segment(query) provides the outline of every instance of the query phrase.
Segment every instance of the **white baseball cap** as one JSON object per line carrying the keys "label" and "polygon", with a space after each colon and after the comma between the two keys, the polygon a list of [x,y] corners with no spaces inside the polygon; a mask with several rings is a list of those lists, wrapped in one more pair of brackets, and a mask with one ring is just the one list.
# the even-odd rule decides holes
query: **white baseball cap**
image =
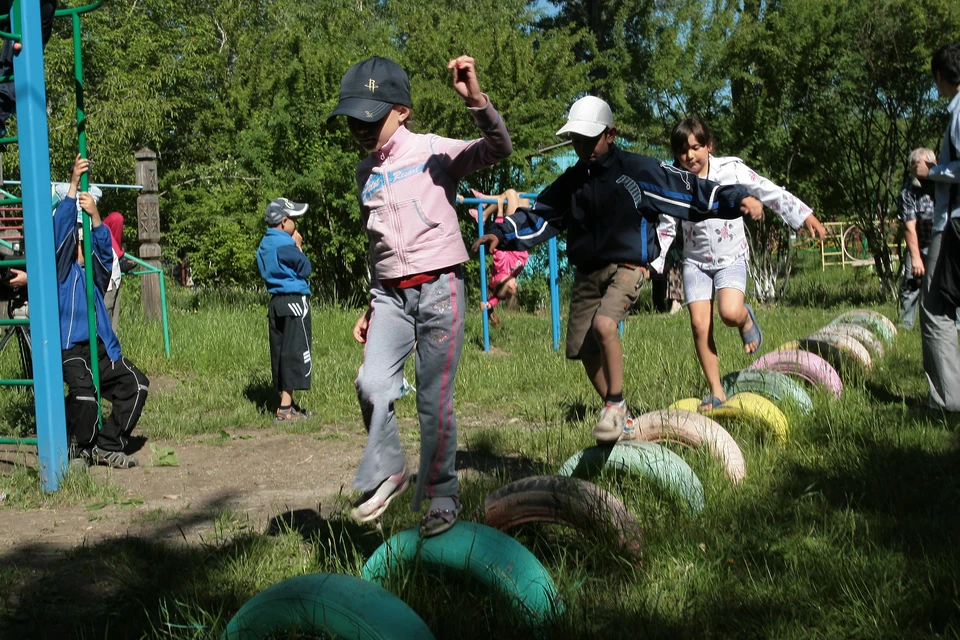
{"label": "white baseball cap", "polygon": [[592,96],[585,96],[574,103],[570,109],[567,122],[555,135],[560,135],[572,133],[588,137],[594,137],[600,135],[604,130],[613,126],[612,112],[608,104],[602,99]]}

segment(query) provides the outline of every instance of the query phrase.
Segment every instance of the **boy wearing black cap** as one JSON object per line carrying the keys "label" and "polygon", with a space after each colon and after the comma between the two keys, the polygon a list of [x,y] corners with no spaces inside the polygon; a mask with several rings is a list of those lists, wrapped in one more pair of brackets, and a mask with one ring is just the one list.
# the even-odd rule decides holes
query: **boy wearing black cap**
{"label": "boy wearing black cap", "polygon": [[257,250],[257,263],[261,274],[272,297],[268,307],[268,316],[272,379],[274,388],[280,397],[280,405],[276,413],[275,422],[299,421],[312,416],[313,412],[306,412],[293,402],[293,390],[310,390],[312,367],[311,349],[312,330],[308,299],[310,292],[308,278],[312,270],[312,264],[302,249],[302,237],[296,229],[295,219],[307,212],[308,205],[293,202],[285,198],[276,198],[267,205],[264,216],[268,228]]}

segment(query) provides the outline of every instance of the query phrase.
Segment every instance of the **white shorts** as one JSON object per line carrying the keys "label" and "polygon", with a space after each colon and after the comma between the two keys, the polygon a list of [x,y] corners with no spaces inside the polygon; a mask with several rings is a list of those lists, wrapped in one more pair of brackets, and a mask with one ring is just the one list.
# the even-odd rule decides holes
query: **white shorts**
{"label": "white shorts", "polygon": [[716,290],[728,288],[736,289],[744,293],[746,292],[747,272],[747,262],[745,258],[740,258],[728,266],[714,270],[704,270],[697,266],[684,262],[683,271],[683,278],[685,293],[685,303],[709,300],[713,300]]}

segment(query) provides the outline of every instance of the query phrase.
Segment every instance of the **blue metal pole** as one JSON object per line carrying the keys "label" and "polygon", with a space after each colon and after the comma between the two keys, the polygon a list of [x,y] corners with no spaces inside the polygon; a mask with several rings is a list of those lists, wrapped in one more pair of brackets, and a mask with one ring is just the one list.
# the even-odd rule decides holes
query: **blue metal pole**
{"label": "blue metal pole", "polygon": [[[479,254],[481,299],[484,304],[488,301],[486,264],[486,252],[484,244],[479,246]],[[484,349],[485,352],[489,352],[490,348],[489,325],[489,311],[485,307],[482,311],[482,326]],[[483,212],[484,204],[480,202],[477,204],[478,212],[477,220],[478,224],[478,239],[484,235],[484,227]]]}
{"label": "blue metal pole", "polygon": [[560,304],[557,243],[556,237],[548,239],[549,265],[549,285],[551,301],[552,334],[554,351],[559,351],[560,329]]}
{"label": "blue metal pole", "polygon": [[31,285],[28,290],[33,350],[34,390],[42,491],[56,491],[67,464],[67,440],[66,436],[56,270],[55,266],[53,225],[50,210],[50,165],[43,54],[40,23],[40,4],[29,0],[21,3],[21,29],[23,49],[14,59],[21,173],[25,183],[22,189],[25,245],[27,266]]}

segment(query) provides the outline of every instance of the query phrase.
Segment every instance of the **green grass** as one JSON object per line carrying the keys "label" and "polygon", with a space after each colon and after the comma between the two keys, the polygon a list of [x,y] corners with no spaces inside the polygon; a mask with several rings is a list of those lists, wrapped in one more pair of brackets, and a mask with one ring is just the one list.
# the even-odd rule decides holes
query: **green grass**
{"label": "green grass", "polygon": [[[748,478],[734,487],[704,452],[677,449],[697,473],[705,488],[706,509],[694,517],[679,500],[636,478],[602,477],[596,482],[620,497],[644,527],[644,562],[639,568],[624,560],[611,542],[553,526],[521,528],[515,536],[546,565],[563,597],[567,612],[549,629],[531,631],[507,604],[464,579],[409,574],[398,591],[440,638],[960,638],[960,448],[954,419],[907,413],[925,394],[918,332],[903,332],[871,372],[848,383],[840,401],[815,390],[812,415],[790,414],[791,440],[779,448],[748,424],[728,423],[747,460]],[[311,512],[280,514],[266,526],[217,507],[213,535],[198,547],[133,537],[88,545],[47,561],[41,571],[19,565],[15,548],[4,551],[0,563],[0,628],[44,630],[51,620],[75,619],[74,636],[90,638],[215,638],[240,606],[259,591],[289,576],[324,571],[359,575],[363,562],[387,536],[416,523],[418,515],[396,506],[382,518],[382,529],[355,525],[344,516],[349,497],[344,495],[333,516],[324,519]],[[569,455],[588,445],[598,403],[579,365],[552,351],[548,315],[504,315],[504,327],[493,334],[494,353],[483,354],[479,316],[472,312],[456,384],[457,409],[464,465],[485,472],[468,474],[461,485],[466,518],[474,519],[489,492],[517,477],[553,472]],[[171,292],[172,359],[165,359],[158,327],[136,322],[136,291],[128,286],[122,337],[125,351],[155,382],[140,427],[149,437],[177,440],[239,427],[271,429],[265,297],[250,292]],[[686,316],[639,315],[630,318],[625,328],[626,395],[635,411],[653,410],[704,391]],[[363,432],[352,384],[363,353],[350,334],[359,311],[317,307],[314,318],[314,387],[298,400],[320,416],[296,429],[320,440],[359,437]],[[868,305],[896,317],[865,270],[819,272],[808,265],[796,272],[783,305],[759,310],[767,350],[818,329],[846,308]],[[32,427],[27,394],[0,393],[0,432],[26,434]],[[717,331],[723,372],[749,365],[735,330]],[[98,494],[82,482],[47,500],[119,500],[119,494]],[[400,420],[416,418],[414,398],[407,396],[395,403]],[[11,501],[16,509],[46,505],[36,494]],[[21,467],[16,485],[20,491],[37,477]],[[404,429],[404,446],[415,449],[415,430]],[[148,520],[168,517],[156,510],[142,516]],[[5,353],[0,372],[15,368]]]}

